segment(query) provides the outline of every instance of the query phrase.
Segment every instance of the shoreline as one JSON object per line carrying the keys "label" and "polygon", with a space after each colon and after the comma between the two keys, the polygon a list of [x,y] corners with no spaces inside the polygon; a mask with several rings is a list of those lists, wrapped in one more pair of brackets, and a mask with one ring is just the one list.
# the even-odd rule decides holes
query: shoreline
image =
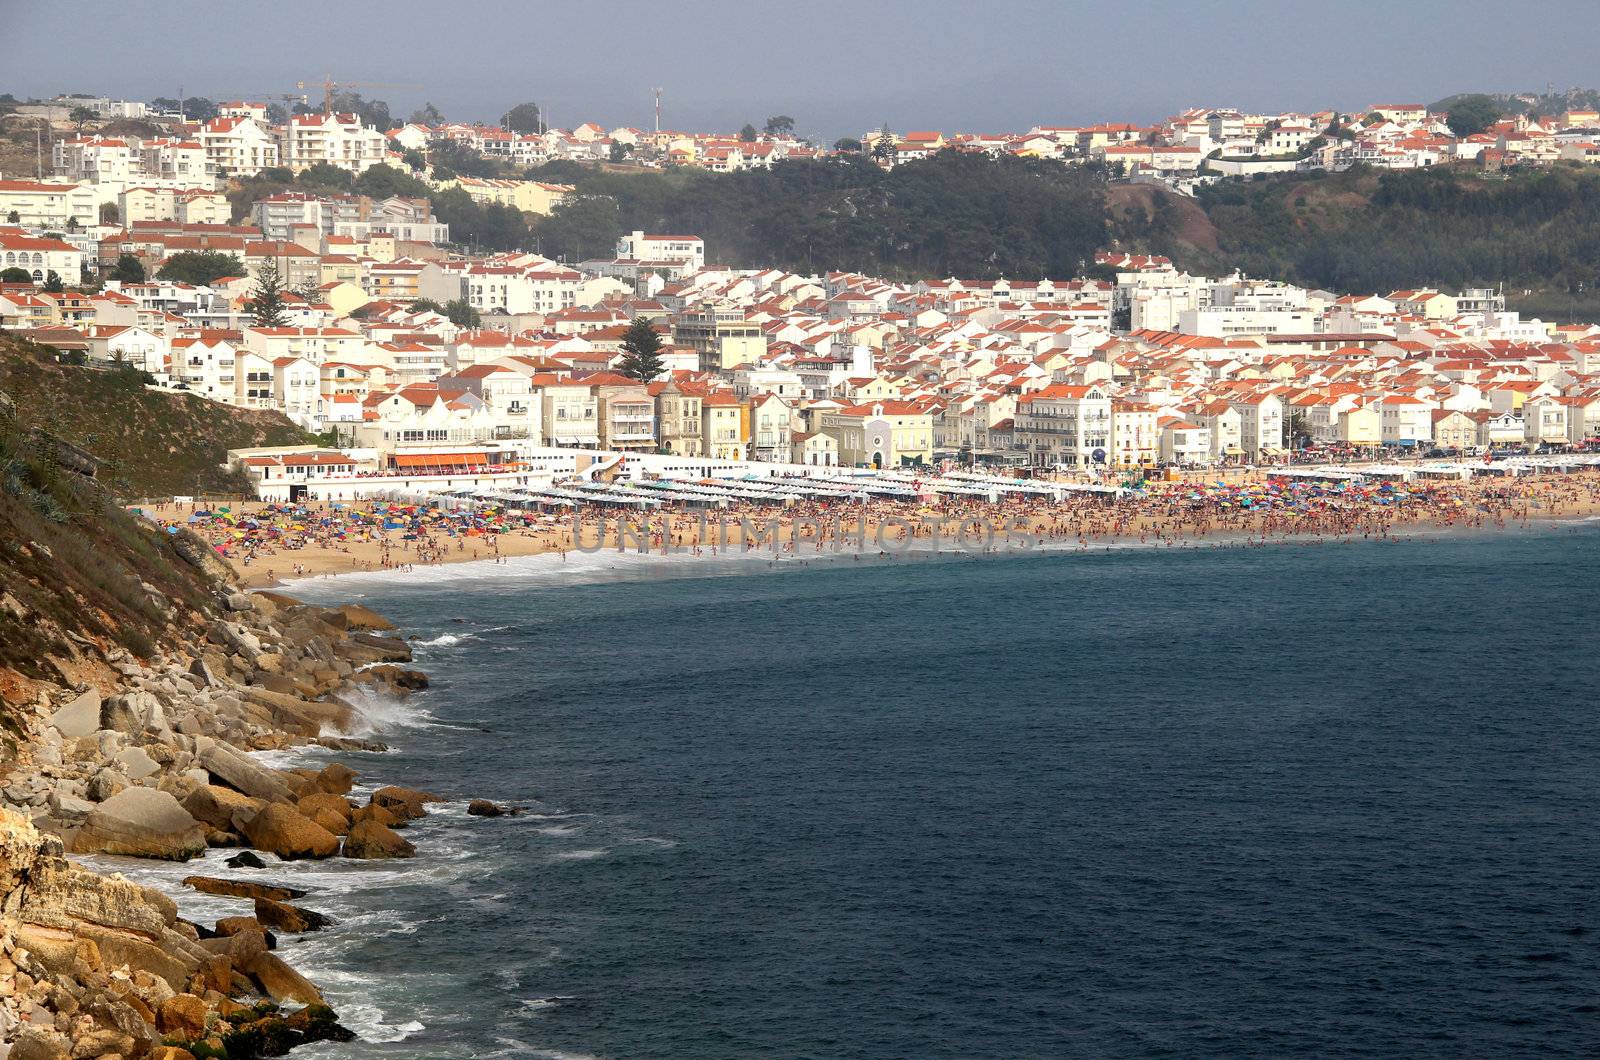
{"label": "shoreline", "polygon": [[[1600,472],[1587,471],[1498,482],[1430,487],[1413,506],[1385,509],[1371,503],[1324,509],[1306,516],[1292,512],[1216,509],[1185,510],[1182,499],[1194,487],[1174,483],[1137,502],[1042,505],[954,503],[934,506],[878,503],[825,512],[834,525],[815,530],[824,517],[768,509],[722,511],[723,524],[705,522],[706,515],[678,511],[629,516],[641,530],[627,533],[620,552],[614,514],[591,512],[581,518],[543,516],[498,532],[423,528],[414,542],[391,530],[340,527],[337,537],[309,532],[299,539],[267,540],[247,552],[222,544],[242,584],[251,588],[300,587],[359,574],[403,581],[406,575],[449,567],[477,572],[505,566],[527,574],[532,557],[587,570],[598,557],[713,562],[735,559],[776,569],[811,561],[835,561],[850,555],[871,563],[931,551],[934,535],[966,519],[984,518],[1004,532],[1033,536],[1031,546],[1002,541],[987,550],[941,539],[939,551],[986,555],[1095,551],[1132,546],[1196,548],[1403,537],[1427,529],[1515,530],[1527,524],[1600,517]],[[287,531],[307,524],[285,520],[269,506],[253,501],[226,516],[240,522],[265,515],[279,519]],[[341,506],[315,505],[294,508],[311,520],[348,518]],[[160,506],[147,514],[176,526],[182,506]],[[200,524],[214,546],[229,539],[229,526]],[[751,519],[757,547],[745,547],[743,519]],[[603,547],[593,527],[606,518]],[[461,507],[430,510],[456,514]],[[574,545],[575,529],[585,546]]]}
{"label": "shoreline", "polygon": [[[310,1042],[355,1040],[318,988],[290,963],[280,941],[307,939],[335,924],[316,905],[325,888],[293,886],[309,865],[343,865],[353,870],[406,861],[418,850],[403,834],[446,799],[425,792],[368,782],[344,763],[352,752],[381,752],[386,746],[352,734],[377,727],[362,710],[399,701],[428,683],[425,674],[406,668],[413,651],[386,619],[358,605],[320,606],[274,592],[231,592],[222,588],[202,622],[143,663],[118,648],[107,653],[108,665],[75,681],[37,682],[27,732],[3,779],[0,830],[0,999],[0,1038],[29,1056],[150,1056],[162,1060],[192,1060],[197,1055],[274,1056]],[[501,808],[473,804],[474,816],[495,816]],[[373,1034],[373,1016],[357,1010],[365,1031]]]}

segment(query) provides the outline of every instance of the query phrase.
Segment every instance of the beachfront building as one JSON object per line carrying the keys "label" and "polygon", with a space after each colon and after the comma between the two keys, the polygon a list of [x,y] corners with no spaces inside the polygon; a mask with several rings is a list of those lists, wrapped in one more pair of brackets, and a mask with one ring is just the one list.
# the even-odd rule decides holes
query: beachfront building
{"label": "beachfront building", "polygon": [[704,396],[701,401],[702,425],[702,453],[710,458],[722,460],[746,460],[749,447],[749,406],[730,392],[718,391]]}
{"label": "beachfront building", "polygon": [[1110,463],[1116,468],[1127,468],[1153,465],[1159,459],[1161,435],[1157,425],[1158,411],[1154,405],[1140,402],[1118,400],[1112,402]]}
{"label": "beachfront building", "polygon": [[1162,463],[1189,466],[1209,463],[1211,459],[1212,444],[1209,430],[1194,423],[1174,418],[1169,418],[1160,423],[1160,446],[1159,455]]}
{"label": "beachfront building", "polygon": [[1276,396],[1269,394],[1252,394],[1231,399],[1229,403],[1240,415],[1240,446],[1249,459],[1265,460],[1280,456],[1284,451],[1284,422],[1282,401]]}
{"label": "beachfront building", "polygon": [[1056,383],[1017,398],[1014,420],[1014,444],[1028,453],[1030,463],[1036,466],[1086,467],[1105,464],[1110,460],[1112,423],[1112,399],[1108,389],[1098,384],[1083,385]]}
{"label": "beachfront building", "polygon": [[1522,416],[1524,423],[1524,441],[1531,447],[1549,444],[1566,444],[1568,440],[1568,406],[1561,398],[1540,396],[1526,401],[1522,407]]}
{"label": "beachfront building", "polygon": [[1433,438],[1432,429],[1432,406],[1415,398],[1397,395],[1384,398],[1380,403],[1381,437],[1383,444],[1391,446],[1410,447],[1431,442]]}
{"label": "beachfront building", "polygon": [[931,407],[907,401],[883,400],[865,404],[849,406],[820,415],[817,429],[833,437],[837,445],[840,464],[844,466],[868,466],[881,468],[932,464],[934,425]]}
{"label": "beachfront building", "polygon": [[648,389],[655,401],[659,449],[663,452],[689,456],[699,456],[704,453],[702,400],[706,393],[704,385],[674,378],[649,384]]}
{"label": "beachfront building", "polygon": [[581,381],[540,374],[532,377],[532,392],[541,402],[541,426],[543,444],[556,447],[597,449],[600,445],[599,400],[594,388]]}

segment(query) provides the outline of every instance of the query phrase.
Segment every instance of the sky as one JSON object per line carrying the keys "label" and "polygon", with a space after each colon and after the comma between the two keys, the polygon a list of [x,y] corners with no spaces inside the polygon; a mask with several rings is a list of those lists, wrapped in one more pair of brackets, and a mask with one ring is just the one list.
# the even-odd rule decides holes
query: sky
{"label": "sky", "polygon": [[1191,106],[1284,110],[1355,109],[1382,102],[1427,103],[1455,92],[1597,87],[1592,44],[1600,33],[1600,0],[1538,0],[1523,7],[1490,0],[1149,0],[1134,4],[1076,0],[484,0],[469,4],[441,0],[210,0],[206,4],[173,0],[0,0],[0,92],[44,98],[68,91],[142,100],[182,92],[218,100],[296,92],[296,82],[360,81],[423,86],[357,89],[387,102],[400,119],[430,100],[451,120],[493,121],[519,101],[540,102],[553,125],[651,126],[653,86],[663,88],[663,128],[729,132],[779,113],[794,116],[799,134],[826,141],[876,128],[1016,132],[1036,125],[1121,120],[1147,123]]}

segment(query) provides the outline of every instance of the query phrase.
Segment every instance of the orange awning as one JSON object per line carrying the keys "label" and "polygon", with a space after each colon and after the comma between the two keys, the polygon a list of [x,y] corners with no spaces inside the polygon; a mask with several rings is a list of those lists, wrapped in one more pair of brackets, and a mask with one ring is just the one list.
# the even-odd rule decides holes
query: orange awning
{"label": "orange awning", "polygon": [[399,467],[419,468],[448,467],[482,465],[488,462],[486,453],[448,453],[444,454],[397,454],[394,458],[394,466]]}

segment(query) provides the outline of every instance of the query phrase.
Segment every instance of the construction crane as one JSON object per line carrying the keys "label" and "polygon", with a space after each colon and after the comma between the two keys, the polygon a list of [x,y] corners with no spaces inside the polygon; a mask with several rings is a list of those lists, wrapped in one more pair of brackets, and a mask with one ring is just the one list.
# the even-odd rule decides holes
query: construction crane
{"label": "construction crane", "polygon": [[332,113],[335,90],[363,88],[377,88],[420,91],[423,86],[414,84],[377,83],[350,81],[334,81],[330,75],[326,75],[321,82],[296,81],[296,88],[301,90],[314,89],[320,85],[324,94],[324,113]]}

